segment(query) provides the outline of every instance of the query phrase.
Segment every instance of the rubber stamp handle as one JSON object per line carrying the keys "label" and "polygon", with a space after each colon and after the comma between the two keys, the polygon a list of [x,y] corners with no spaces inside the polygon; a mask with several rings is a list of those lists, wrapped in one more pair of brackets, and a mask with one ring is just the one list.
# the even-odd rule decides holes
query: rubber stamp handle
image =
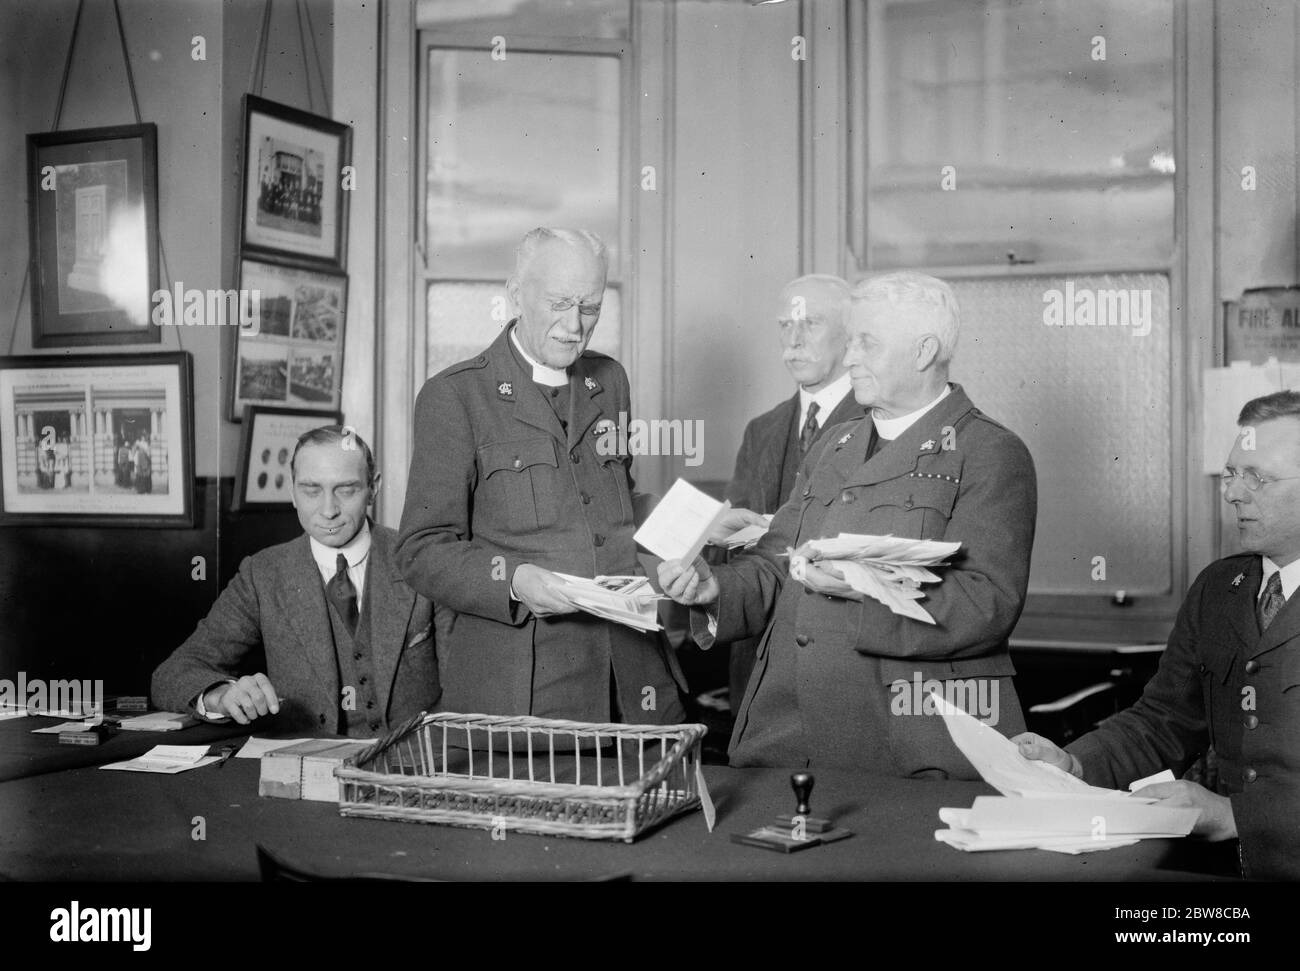
{"label": "rubber stamp handle", "polygon": [[796,815],[806,816],[810,814],[810,798],[814,785],[815,780],[813,775],[809,773],[793,773],[790,780],[797,802]]}

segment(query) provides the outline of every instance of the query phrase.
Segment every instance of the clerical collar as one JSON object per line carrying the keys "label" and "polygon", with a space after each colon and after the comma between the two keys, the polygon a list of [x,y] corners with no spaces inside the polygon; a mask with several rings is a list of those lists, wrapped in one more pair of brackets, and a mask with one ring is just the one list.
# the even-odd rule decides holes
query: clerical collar
{"label": "clerical collar", "polygon": [[309,537],[313,558],[323,572],[331,575],[336,571],[337,557],[340,552],[344,555],[350,568],[354,568],[365,561],[370,551],[372,538],[368,519],[363,522],[362,527],[349,543],[342,547],[329,547],[319,541],[314,537]]}
{"label": "clerical collar", "polygon": [[824,427],[831,414],[839,405],[846,395],[851,392],[851,375],[846,371],[841,377],[823,387],[818,392],[809,392],[800,386],[799,393],[800,408],[799,419],[799,427],[803,428],[810,404],[814,402],[818,403],[818,426]]}
{"label": "clerical collar", "polygon": [[892,441],[906,432],[906,430],[951,393],[951,385],[945,384],[943,391],[933,401],[919,409],[900,417],[889,419],[878,418],[873,412],[872,418],[879,438],[883,440]]}
{"label": "clerical collar", "polygon": [[532,367],[532,378],[535,382],[548,387],[556,387],[567,386],[569,379],[567,369],[558,369],[547,366],[535,360],[523,347],[517,336],[517,326],[511,326],[510,337],[515,347],[523,358]]}

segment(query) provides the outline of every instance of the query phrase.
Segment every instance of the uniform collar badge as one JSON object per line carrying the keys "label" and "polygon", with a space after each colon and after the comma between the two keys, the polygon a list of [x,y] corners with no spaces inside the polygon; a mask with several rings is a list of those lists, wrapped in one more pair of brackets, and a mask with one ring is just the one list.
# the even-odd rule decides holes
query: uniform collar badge
{"label": "uniform collar badge", "polygon": [[1235,587],[1239,587],[1245,579],[1244,573],[1239,573],[1231,582],[1231,586]]}
{"label": "uniform collar badge", "polygon": [[846,444],[853,436],[853,432],[849,432],[839,439],[836,444],[836,447],[839,448]]}
{"label": "uniform collar badge", "polygon": [[921,451],[928,451],[934,448],[936,443],[932,438],[923,443],[920,448]]}
{"label": "uniform collar badge", "polygon": [[509,382],[502,382],[497,389],[500,396],[505,397],[513,397],[513,385]]}
{"label": "uniform collar badge", "polygon": [[590,377],[586,377],[584,380],[584,386],[590,391],[594,391],[598,390],[598,384]]}

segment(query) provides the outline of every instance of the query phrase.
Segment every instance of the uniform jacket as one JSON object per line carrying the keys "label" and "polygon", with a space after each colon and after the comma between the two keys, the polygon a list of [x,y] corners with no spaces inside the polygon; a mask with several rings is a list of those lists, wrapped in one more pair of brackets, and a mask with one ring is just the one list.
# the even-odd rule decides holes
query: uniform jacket
{"label": "uniform jacket", "polygon": [[[1025,601],[1036,514],[1036,479],[1032,459],[1018,437],[977,410],[959,385],[949,395],[868,460],[873,428],[869,416],[837,426],[820,440],[801,467],[793,495],[777,514],[769,532],[754,550],[719,569],[718,641],[763,634],[757,665],[737,717],[731,748],[732,764],[820,764],[854,766],[905,776],[978,777],[952,744],[939,716],[891,717],[896,682],[996,679],[998,729],[1009,736],[1023,729],[1023,716],[1009,677],[1014,673],[1007,642]],[[787,550],[813,538],[832,537],[843,532],[961,541],[963,547],[941,572],[942,583],[927,585],[921,605],[937,620],[934,625],[895,615],[875,600],[859,602],[813,594],[797,582],[787,582]]]}
{"label": "uniform jacket", "polygon": [[1220,793],[1230,798],[1240,842],[1240,861],[1245,877],[1300,880],[1300,598],[1293,596],[1261,636],[1255,606],[1263,575],[1260,556],[1233,556],[1213,563],[1200,574],[1185,599],[1157,671],[1134,706],[1103,722],[1100,728],[1067,747],[1082,764],[1086,782],[1116,789],[1167,768],[1178,777],[1211,746],[1218,756]]}
{"label": "uniform jacket", "polygon": [[[311,551],[307,534],[248,556],[192,635],[153,673],[152,701],[164,710],[189,711],[198,694],[218,682],[241,673],[241,665],[260,648],[265,652],[265,673],[280,696],[288,699],[274,719],[274,730],[338,734],[341,689],[324,585]],[[418,595],[403,581],[392,556],[396,535],[392,529],[374,524],[361,608],[370,618],[370,643],[376,679],[376,695],[388,729],[412,715],[435,706],[440,693],[430,601]]]}
{"label": "uniform jacket", "polygon": [[[733,476],[726,489],[725,497],[735,507],[748,509],[762,514],[775,513],[788,497],[803,456],[800,449],[799,396],[799,392],[747,423],[737,456]],[[822,422],[814,443],[822,439],[830,428],[865,414],[867,410],[856,401],[851,390]]]}
{"label": "uniform jacket", "polygon": [[416,400],[414,450],[396,558],[412,587],[454,612],[440,648],[445,710],[489,714],[526,714],[600,722],[610,718],[610,690],[616,691],[625,721],[669,723],[684,717],[677,691],[682,675],[665,639],[580,613],[539,620],[509,593],[515,568],[524,563],[581,577],[640,573],[635,542],[634,486],[626,449],[611,448],[617,437],[600,433],[630,411],[629,381],[619,362],[589,350],[569,369],[573,419],[567,433],[536,382],[511,350],[508,326],[484,354],[450,367],[427,381]]}

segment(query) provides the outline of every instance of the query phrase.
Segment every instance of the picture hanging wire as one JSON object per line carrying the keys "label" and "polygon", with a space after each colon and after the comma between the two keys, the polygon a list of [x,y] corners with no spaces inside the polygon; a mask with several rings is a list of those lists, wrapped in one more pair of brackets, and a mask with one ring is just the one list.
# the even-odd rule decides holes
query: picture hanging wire
{"label": "picture hanging wire", "polygon": [[[322,93],[325,115],[330,117],[331,109],[329,89],[326,83],[310,10],[305,0],[295,0],[295,13],[297,22],[300,48],[309,112],[316,114],[313,91],[311,65],[314,62]],[[262,20],[248,88],[249,92],[259,97],[263,94],[273,0],[264,0]],[[304,14],[306,19],[306,28],[304,29]]]}

